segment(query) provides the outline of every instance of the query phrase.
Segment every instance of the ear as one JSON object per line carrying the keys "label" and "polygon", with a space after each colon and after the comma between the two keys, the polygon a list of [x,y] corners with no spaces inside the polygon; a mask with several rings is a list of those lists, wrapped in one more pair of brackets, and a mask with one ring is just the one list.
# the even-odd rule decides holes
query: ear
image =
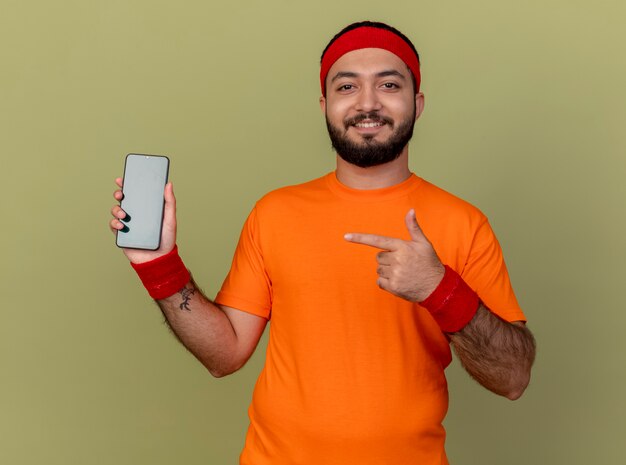
{"label": "ear", "polygon": [[319,100],[320,108],[323,114],[325,114],[326,110],[326,99],[324,96],[320,96]]}
{"label": "ear", "polygon": [[424,109],[424,94],[420,92],[418,92],[415,96],[415,101],[416,105],[415,106],[416,110],[415,119],[419,119],[419,118],[422,113]]}

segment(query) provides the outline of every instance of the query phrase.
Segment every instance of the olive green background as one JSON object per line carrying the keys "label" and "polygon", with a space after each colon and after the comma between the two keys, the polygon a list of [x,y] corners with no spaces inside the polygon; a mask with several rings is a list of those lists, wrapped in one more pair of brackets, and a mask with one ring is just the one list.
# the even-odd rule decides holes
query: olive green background
{"label": "olive green background", "polygon": [[272,188],[314,178],[334,169],[334,158],[318,106],[318,58],[325,44],[343,25],[366,18],[390,22],[411,37],[421,54],[426,108],[411,145],[411,168],[418,174],[479,206],[489,217],[503,247],[515,289],[539,344],[531,386],[520,400],[511,403],[477,386],[455,362],[448,370],[451,400],[447,422],[449,455],[452,465],[619,464],[626,434],[624,393],[625,261],[626,87],[624,3],[619,1],[379,1],[305,2],[270,0],[264,2],[64,1],[0,1],[0,154],[2,161],[2,196],[0,360],[0,464],[235,464],[244,442],[251,391],[264,359],[266,336],[251,360],[238,374],[216,380],[174,340],[108,230],[114,178],[121,175],[126,152],[168,154],[179,207],[179,244],[186,263],[209,296],[214,296],[227,271],[243,220],[256,199]]}

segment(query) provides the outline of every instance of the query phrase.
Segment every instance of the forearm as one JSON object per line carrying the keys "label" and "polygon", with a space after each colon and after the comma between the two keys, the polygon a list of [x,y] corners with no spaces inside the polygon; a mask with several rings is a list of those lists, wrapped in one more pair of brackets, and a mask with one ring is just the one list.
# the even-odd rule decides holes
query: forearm
{"label": "forearm", "polygon": [[164,315],[169,326],[180,341],[209,371],[214,377],[220,377],[237,370],[237,337],[229,318],[223,310],[204,296],[192,279],[180,291],[169,297],[156,301]]}
{"label": "forearm", "polygon": [[503,320],[488,310],[481,304],[473,319],[464,328],[457,332],[448,334],[453,346],[463,366],[473,378],[486,388],[497,394],[504,396],[512,400],[519,398],[523,393],[529,383],[531,367],[535,357],[535,339],[523,323],[512,324]]}

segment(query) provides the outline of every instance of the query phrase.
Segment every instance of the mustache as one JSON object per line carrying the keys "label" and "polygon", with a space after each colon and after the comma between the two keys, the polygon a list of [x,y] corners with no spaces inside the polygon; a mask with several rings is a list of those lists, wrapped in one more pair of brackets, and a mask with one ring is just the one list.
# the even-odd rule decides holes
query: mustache
{"label": "mustache", "polygon": [[360,113],[352,117],[346,119],[344,122],[345,129],[348,129],[348,127],[359,123],[365,120],[370,120],[373,122],[381,122],[393,126],[393,121],[390,117],[382,116],[376,111],[374,112]]}

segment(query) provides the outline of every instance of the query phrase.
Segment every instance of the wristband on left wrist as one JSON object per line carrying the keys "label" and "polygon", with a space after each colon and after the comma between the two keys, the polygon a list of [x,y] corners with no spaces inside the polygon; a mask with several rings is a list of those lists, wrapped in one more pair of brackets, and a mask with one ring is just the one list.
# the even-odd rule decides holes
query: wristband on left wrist
{"label": "wristband on left wrist", "polygon": [[470,322],[478,309],[480,302],[478,295],[462,278],[458,273],[445,264],[445,272],[442,280],[437,287],[426,299],[418,304],[427,309],[444,332],[449,333],[458,332]]}

